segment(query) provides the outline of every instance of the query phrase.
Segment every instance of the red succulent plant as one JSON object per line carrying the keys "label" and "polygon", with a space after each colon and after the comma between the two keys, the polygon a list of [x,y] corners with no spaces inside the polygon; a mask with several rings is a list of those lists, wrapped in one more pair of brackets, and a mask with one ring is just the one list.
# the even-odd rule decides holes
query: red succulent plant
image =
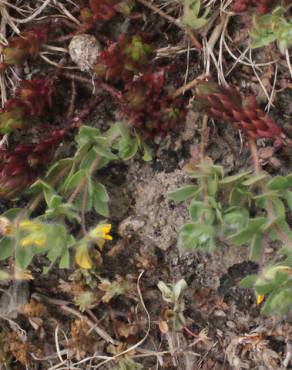
{"label": "red succulent plant", "polygon": [[30,58],[35,59],[39,54],[41,45],[47,42],[47,32],[45,29],[35,28],[31,29],[23,32],[18,36],[13,37],[9,39],[9,43],[3,50],[3,62],[1,66],[2,71],[7,65],[14,65],[21,64],[25,61]]}
{"label": "red succulent plant", "polygon": [[15,97],[7,101],[4,108],[0,112],[0,132],[3,134],[8,133],[16,129],[24,128],[28,122],[28,118],[41,116],[43,113],[46,106],[51,106],[52,85],[48,80],[41,78],[34,78],[30,81],[26,80],[22,81],[15,94]]}
{"label": "red succulent plant", "polygon": [[148,44],[143,42],[140,36],[136,35],[129,39],[122,35],[121,35],[116,42],[110,44],[107,49],[106,49],[99,54],[98,63],[95,65],[94,70],[99,77],[107,80],[116,81],[128,81],[132,79],[135,73],[140,73],[146,70],[153,55],[153,48]]}
{"label": "red succulent plant", "polygon": [[234,4],[233,5],[233,10],[236,12],[242,12],[248,10],[249,7],[256,7],[259,14],[264,14],[268,12],[276,5],[277,1],[278,0],[235,0]]}
{"label": "red succulent plant", "polygon": [[162,136],[171,130],[176,129],[178,125],[184,121],[185,117],[185,111],[181,99],[172,97],[172,95],[166,93],[164,88],[165,82],[164,75],[164,71],[159,71],[157,72],[147,72],[143,75],[135,80],[130,82],[125,85],[125,91],[123,96],[125,103],[123,111],[134,127],[138,128],[143,133],[146,138],[152,138],[155,136]]}
{"label": "red succulent plant", "polygon": [[121,13],[125,15],[129,14],[131,10],[131,7],[127,0],[89,0],[88,5],[89,6],[81,7],[80,15],[80,19],[84,24],[86,28],[92,28],[93,24],[97,21],[104,22],[110,21],[117,13]]}
{"label": "red succulent plant", "polygon": [[261,138],[271,138],[275,139],[277,144],[282,143],[285,135],[279,126],[261,110],[254,95],[243,98],[235,88],[230,86],[222,86],[210,81],[203,81],[196,87],[196,99],[195,103],[209,115],[216,119],[221,119],[226,122],[230,122],[237,128],[241,129],[246,132],[249,137],[254,139]]}
{"label": "red succulent plant", "polygon": [[0,149],[0,199],[10,199],[17,196],[20,192],[32,184],[43,172],[46,166],[53,158],[56,149],[64,135],[64,130],[53,131],[50,137],[34,144],[20,144],[16,146],[14,150]]}

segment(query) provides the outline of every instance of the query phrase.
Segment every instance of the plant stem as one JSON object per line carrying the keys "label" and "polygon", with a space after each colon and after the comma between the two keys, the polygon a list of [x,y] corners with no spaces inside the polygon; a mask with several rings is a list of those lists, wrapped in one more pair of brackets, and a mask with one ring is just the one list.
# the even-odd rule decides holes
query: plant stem
{"label": "plant stem", "polygon": [[254,170],[257,175],[260,171],[261,167],[259,161],[258,152],[256,143],[255,139],[249,138],[248,140],[252,157],[254,169]]}
{"label": "plant stem", "polygon": [[87,183],[83,191],[82,203],[81,214],[81,225],[82,231],[84,235],[84,237],[87,233],[86,229],[85,216],[86,206],[88,190],[88,183]]}
{"label": "plant stem", "polygon": [[[88,179],[86,177],[84,180],[79,183],[79,184],[74,190],[68,199],[69,204],[70,203],[74,203],[73,202],[76,198],[80,192],[84,187],[87,187],[87,183]],[[90,166],[88,173],[89,177],[95,171],[99,163],[101,157],[97,156]]]}

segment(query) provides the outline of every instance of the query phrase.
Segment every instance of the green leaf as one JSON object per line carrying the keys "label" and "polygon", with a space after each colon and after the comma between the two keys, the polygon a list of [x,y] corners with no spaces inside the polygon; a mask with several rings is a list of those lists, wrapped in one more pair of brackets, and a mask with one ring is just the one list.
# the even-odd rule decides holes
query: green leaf
{"label": "green leaf", "polygon": [[267,191],[267,192],[254,196],[253,195],[253,199],[258,200],[256,201],[271,199],[277,197],[275,198],[279,197],[278,191]]}
{"label": "green leaf", "polygon": [[202,222],[207,225],[211,225],[214,223],[215,219],[215,213],[213,208],[204,202],[192,200],[192,201],[189,208],[189,212],[191,217],[193,221],[198,222]]}
{"label": "green leaf", "polygon": [[34,193],[34,191],[38,192],[43,191],[53,191],[52,187],[47,183],[44,181],[39,179],[32,184],[29,189],[33,191]]}
{"label": "green leaf", "polygon": [[270,283],[261,284],[257,284],[256,283],[255,288],[257,295],[266,295],[274,289],[274,283],[272,282],[268,282]]}
{"label": "green leaf", "polygon": [[59,268],[64,269],[69,269],[70,265],[70,254],[68,249],[65,249],[62,255],[61,256],[59,264]]}
{"label": "green leaf", "polygon": [[177,203],[185,200],[189,198],[194,197],[197,195],[198,191],[199,190],[197,185],[187,185],[189,186],[185,186],[175,191],[169,192],[167,193],[167,197]]}
{"label": "green leaf", "polygon": [[259,182],[263,180],[268,177],[268,174],[263,172],[255,175],[251,175],[248,179],[241,183],[243,184],[241,185],[248,186],[246,187],[254,185]]}
{"label": "green leaf", "polygon": [[257,279],[257,275],[249,275],[247,276],[241,280],[239,284],[241,286],[239,287],[246,288],[252,288],[254,285]]}
{"label": "green leaf", "polygon": [[292,189],[292,175],[290,175],[285,177],[283,176],[277,176],[268,182],[267,187],[270,190],[287,190]]}
{"label": "green leaf", "polygon": [[266,218],[262,217],[258,217],[256,218],[250,219],[248,224],[246,228],[239,232],[231,236],[229,239],[233,244],[240,246],[247,243],[248,242],[252,239],[254,235],[260,232],[261,228],[266,222]]}
{"label": "green leaf", "polygon": [[108,140],[104,137],[99,137],[95,139],[95,143],[94,147],[93,147],[96,153],[102,157],[104,157],[109,160],[114,160],[119,158],[114,154],[111,151],[108,145]]}
{"label": "green leaf", "polygon": [[249,218],[249,213],[247,209],[238,207],[230,207],[232,208],[226,210],[224,215],[223,218],[224,228],[225,234],[233,234],[238,232],[247,226],[247,225]]}
{"label": "green leaf", "polygon": [[223,179],[219,181],[219,185],[225,185],[230,184],[235,182],[239,182],[239,180],[241,180],[245,178],[250,172],[244,172],[242,173],[237,174],[230,176],[224,177]]}
{"label": "green leaf", "polygon": [[81,160],[80,169],[89,170],[90,167],[93,162],[96,158],[97,156],[96,152],[92,147],[84,156],[82,162]]}
{"label": "green leaf", "polygon": [[75,140],[79,147],[82,147],[88,143],[90,143],[94,141],[95,137],[97,137],[100,135],[100,131],[96,128],[87,126],[83,125],[85,126],[81,126],[81,127],[78,134],[75,138]]}
{"label": "green leaf", "polygon": [[199,223],[189,223],[182,226],[180,230],[179,235],[178,246],[180,250],[194,251],[198,249],[209,251],[214,248],[214,230],[212,226],[207,225]]}
{"label": "green leaf", "polygon": [[210,197],[214,197],[216,194],[218,190],[218,179],[216,175],[212,178],[208,178],[207,181],[207,190],[208,194]]}
{"label": "green leaf", "polygon": [[74,159],[72,158],[65,158],[63,159],[62,159],[50,166],[46,174],[46,179],[49,179],[54,178],[61,172],[66,168],[68,168],[68,172],[72,166],[74,162]]}
{"label": "green leaf", "polygon": [[108,205],[109,197],[106,189],[104,185],[100,183],[98,183],[94,186],[93,195],[93,206],[96,212],[105,217],[109,217],[109,210]]}
{"label": "green leaf", "polygon": [[76,172],[68,178],[66,180],[66,185],[65,190],[67,191],[77,187],[87,176],[87,172],[83,169],[81,169]]}
{"label": "green leaf", "polygon": [[247,189],[240,186],[234,186],[230,193],[229,198],[229,204],[232,206],[237,206],[241,204],[245,204],[250,205],[251,201],[252,195]]}
{"label": "green leaf", "polygon": [[153,157],[152,153],[152,149],[143,141],[142,143],[143,155],[142,159],[146,162],[147,162],[151,161]]}
{"label": "green leaf", "polygon": [[124,161],[129,160],[135,156],[138,150],[139,146],[139,142],[138,137],[134,136],[136,137],[129,137],[125,138],[123,137],[119,140],[118,145],[119,155]]}
{"label": "green leaf", "polygon": [[16,264],[22,269],[26,269],[31,262],[34,256],[32,249],[29,247],[22,247],[18,246],[16,249],[15,260]]}
{"label": "green leaf", "polygon": [[289,208],[290,208],[291,212],[292,210],[292,191],[285,191],[283,195],[283,196],[287,203]]}
{"label": "green leaf", "polygon": [[264,238],[263,234],[258,233],[253,236],[250,247],[250,253],[249,257],[251,261],[253,261],[257,262],[259,259],[261,255],[263,244],[263,238]]}
{"label": "green leaf", "polygon": [[284,203],[278,198],[273,198],[271,202],[272,202],[274,210],[275,215],[277,219],[281,218],[285,219],[285,213],[286,215]]}
{"label": "green leaf", "polygon": [[17,217],[22,210],[21,208],[12,208],[4,212],[1,216],[5,217],[9,220],[12,221]]}
{"label": "green leaf", "polygon": [[12,239],[5,237],[4,237],[0,239],[0,260],[4,260],[11,256],[13,253],[13,249],[14,243]]}

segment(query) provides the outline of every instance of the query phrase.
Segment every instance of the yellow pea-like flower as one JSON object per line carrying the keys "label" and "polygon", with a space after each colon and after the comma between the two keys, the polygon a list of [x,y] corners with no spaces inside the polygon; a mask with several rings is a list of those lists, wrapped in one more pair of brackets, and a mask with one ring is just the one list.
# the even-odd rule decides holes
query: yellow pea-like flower
{"label": "yellow pea-like flower", "polygon": [[95,239],[98,246],[102,249],[104,245],[106,240],[111,240],[113,239],[111,235],[109,234],[111,230],[112,226],[111,224],[100,224],[90,231],[89,236],[93,239]]}
{"label": "yellow pea-like flower", "polygon": [[88,248],[87,244],[81,244],[77,247],[75,255],[75,261],[81,268],[88,269],[92,268],[92,262],[88,252]]}
{"label": "yellow pea-like flower", "polygon": [[263,301],[265,297],[266,296],[259,294],[261,295],[257,295],[256,302],[257,305],[260,305]]}
{"label": "yellow pea-like flower", "polygon": [[24,247],[30,246],[34,244],[34,240],[33,239],[28,237],[29,238],[25,238],[21,240],[20,244],[23,248]]}
{"label": "yellow pea-like flower", "polygon": [[46,240],[45,236],[37,235],[39,236],[33,235],[31,235],[27,237],[22,239],[20,243],[21,246],[24,247],[32,246],[34,245],[38,247],[44,247]]}

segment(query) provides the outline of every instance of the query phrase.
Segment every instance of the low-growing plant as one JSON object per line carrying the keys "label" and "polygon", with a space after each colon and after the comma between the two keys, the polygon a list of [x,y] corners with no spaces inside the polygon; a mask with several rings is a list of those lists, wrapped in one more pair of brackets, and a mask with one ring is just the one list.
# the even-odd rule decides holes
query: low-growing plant
{"label": "low-growing plant", "polygon": [[258,48],[269,44],[272,42],[276,42],[281,53],[284,54],[292,45],[292,20],[284,18],[287,11],[284,7],[276,7],[272,12],[261,16],[253,16],[253,28],[250,34],[252,39],[251,46],[253,48]]}
{"label": "low-growing plant", "polygon": [[3,109],[0,110],[0,134],[6,134],[18,129],[26,129],[36,123],[38,123],[37,119],[43,114],[46,108],[51,107],[52,103],[52,84],[47,80],[43,78],[36,78],[36,77],[31,80],[23,80],[20,84],[16,91],[15,96],[7,101]]}
{"label": "low-growing plant", "polygon": [[38,27],[34,27],[19,34],[21,35],[10,38],[7,46],[3,50],[3,63],[1,63],[0,70],[6,70],[7,66],[14,65],[18,65],[24,62],[29,59],[34,59],[38,57],[42,44],[47,43],[47,31],[43,28]]}
{"label": "low-growing plant", "polygon": [[[252,281],[255,285],[256,294],[264,294],[269,296],[262,311],[267,312],[278,309],[273,300],[277,294],[283,294],[282,305],[277,312],[281,313],[290,309],[291,298],[284,299],[289,291],[291,297],[291,261],[292,233],[287,220],[288,214],[292,209],[292,175],[271,177],[268,173],[263,171],[257,174],[245,172],[225,177],[223,167],[212,163],[207,157],[204,161],[189,168],[190,176],[195,179],[193,184],[185,186],[178,190],[168,193],[168,198],[178,203],[188,199],[188,208],[190,216],[190,222],[182,226],[179,233],[178,246],[182,251],[195,251],[199,250],[212,251],[220,241],[225,241],[235,246],[249,246],[249,258],[259,264],[259,277],[254,277]],[[290,251],[290,258],[285,262],[271,261],[269,267],[265,266],[265,253],[269,241],[280,243],[284,249],[280,249],[279,256]],[[281,286],[281,292],[275,293],[279,286]],[[263,283],[269,276],[271,281]],[[271,271],[276,271],[272,275]],[[259,288],[264,285],[264,289]]]}
{"label": "low-growing plant", "polygon": [[209,20],[207,17],[209,13],[210,9],[208,6],[200,16],[201,8],[201,0],[188,0],[183,2],[184,6],[184,12],[182,17],[181,18],[181,22],[185,25],[190,27],[195,30],[200,28],[207,24],[208,20]]}
{"label": "low-growing plant", "polygon": [[165,72],[163,70],[155,72],[146,72],[141,76],[125,85],[124,99],[125,103],[121,109],[131,124],[147,139],[157,136],[164,136],[168,132],[174,131],[184,122],[186,113],[182,100],[165,91]]}
{"label": "low-growing plant", "polygon": [[[87,230],[85,223],[85,216],[87,212],[94,210],[103,217],[109,217],[109,196],[103,184],[94,177],[96,171],[104,167],[111,161],[120,159],[127,160],[133,157],[140,148],[144,148],[144,160],[151,159],[149,149],[136,133],[132,134],[124,124],[118,123],[113,125],[108,131],[102,134],[99,130],[91,127],[82,126],[76,138],[77,149],[74,157],[61,159],[51,166],[42,180],[38,180],[32,184],[28,192],[33,196],[32,201],[26,209],[10,209],[2,215],[2,238],[0,242],[0,259],[15,258],[15,271],[1,271],[1,278],[11,279],[17,276],[22,276],[36,255],[42,254],[47,256],[49,264],[43,271],[47,272],[58,260],[60,268],[70,268],[70,250],[75,249],[75,263],[83,269],[89,269],[95,266],[93,259],[97,257],[104,245],[106,240],[112,240],[110,233],[111,225],[103,221]],[[2,187],[3,195],[12,196],[22,187],[27,186],[31,183],[33,178],[27,168],[31,160],[36,166],[36,160],[43,155],[40,149],[44,149],[46,154],[45,161],[49,158],[48,153],[49,149],[54,151],[53,144],[48,142],[39,144],[39,149],[35,151],[36,158],[32,157],[34,151],[26,158],[23,154],[25,149],[21,151],[23,158],[19,158],[17,164],[11,160],[3,166],[2,175],[9,175]],[[31,219],[31,213],[43,197],[46,204],[44,212]],[[67,223],[75,227],[81,224],[81,233],[76,239]],[[90,257],[90,251],[94,246],[98,247]],[[28,272],[27,277],[32,277]],[[24,162],[20,161],[24,158]]]}
{"label": "low-growing plant", "polygon": [[256,7],[257,10],[259,14],[264,14],[270,11],[276,5],[274,4],[278,1],[272,0],[235,0],[233,6],[233,11],[238,12],[242,12],[247,10],[250,8]]}
{"label": "low-growing plant", "polygon": [[226,122],[230,122],[237,128],[247,133],[248,137],[252,139],[265,138],[274,138],[276,146],[282,145],[286,139],[286,135],[278,125],[269,117],[265,114],[258,104],[254,95],[243,97],[241,95],[237,89],[231,86],[220,86],[210,80],[202,81],[196,86],[196,94],[194,102],[194,106],[215,119],[220,119]]}
{"label": "low-growing plant", "polygon": [[132,80],[135,74],[138,74],[148,69],[149,69],[150,63],[154,53],[153,48],[150,44],[143,42],[142,38],[138,35],[134,35],[130,39],[122,35],[121,35],[116,42],[112,43],[104,50],[99,53],[98,61],[94,67],[94,71],[99,77],[109,81],[117,82],[122,81],[126,82]]}
{"label": "low-growing plant", "polygon": [[173,284],[167,284],[162,281],[158,282],[158,287],[162,294],[162,299],[167,303],[172,305],[172,308],[168,309],[163,312],[163,320],[171,322],[171,329],[176,331],[180,331],[186,324],[186,320],[184,316],[185,305],[184,296],[184,292],[187,287],[187,282],[183,279],[182,279]]}

